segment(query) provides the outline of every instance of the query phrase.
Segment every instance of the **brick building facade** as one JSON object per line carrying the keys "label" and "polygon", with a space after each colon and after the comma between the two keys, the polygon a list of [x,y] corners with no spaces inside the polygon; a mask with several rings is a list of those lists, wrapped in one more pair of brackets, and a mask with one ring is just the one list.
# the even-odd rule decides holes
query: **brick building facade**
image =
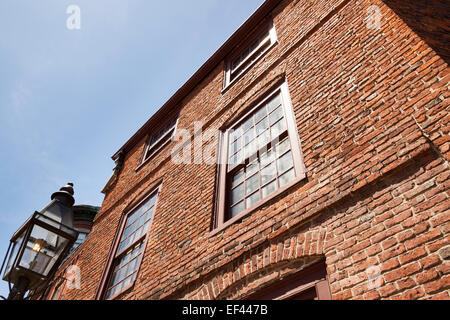
{"label": "brick building facade", "polygon": [[[113,157],[118,165],[104,189],[105,198],[88,237],[61,267],[47,295],[48,299],[221,299],[272,298],[394,299],[449,299],[450,282],[449,209],[449,70],[448,25],[448,8],[443,1],[330,0],[326,1],[267,0]],[[264,185],[263,160],[265,153],[257,149],[254,157],[246,158],[245,133],[236,139],[229,129],[245,126],[250,118],[256,137],[266,120],[271,133],[269,140],[288,141],[288,160],[268,160],[275,169],[273,184]],[[81,289],[55,290],[69,265],[77,265],[81,271]],[[243,165],[234,167],[220,161],[194,161],[208,146],[214,160],[230,159],[233,153],[243,151]],[[190,150],[191,163],[177,163],[173,158],[174,150]],[[278,109],[288,125],[275,132],[276,113]],[[216,139],[198,139],[200,131],[220,132]],[[256,163],[258,180],[252,181],[252,163]],[[179,132],[190,133],[180,145]],[[280,150],[282,142],[266,152]],[[142,229],[132,231],[133,220]],[[234,186],[243,178],[242,189]]]}

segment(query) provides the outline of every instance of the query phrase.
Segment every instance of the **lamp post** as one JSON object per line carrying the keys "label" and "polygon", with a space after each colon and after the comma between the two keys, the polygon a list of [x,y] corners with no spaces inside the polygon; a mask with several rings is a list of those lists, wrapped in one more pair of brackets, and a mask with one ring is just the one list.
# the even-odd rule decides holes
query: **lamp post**
{"label": "lamp post", "polygon": [[0,271],[1,272],[6,262],[6,267],[2,279],[9,282],[10,288],[10,293],[7,299],[16,300],[20,300],[24,298],[25,293],[29,290],[34,290],[42,286],[52,275],[59,265],[62,260],[77,238],[77,231],[73,229],[73,214],[72,207],[75,201],[73,197],[74,192],[72,183],[69,183],[58,191],[52,194],[51,201],[43,210],[34,212],[28,220],[15,232],[10,241],[10,244]]}

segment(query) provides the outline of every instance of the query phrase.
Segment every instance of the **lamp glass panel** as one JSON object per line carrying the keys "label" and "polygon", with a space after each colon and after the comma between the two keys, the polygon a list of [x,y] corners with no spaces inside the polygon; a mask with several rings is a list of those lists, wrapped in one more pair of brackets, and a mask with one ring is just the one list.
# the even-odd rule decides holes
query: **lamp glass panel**
{"label": "lamp glass panel", "polygon": [[23,233],[13,242],[12,246],[8,260],[5,270],[3,278],[5,280],[7,280],[7,276],[11,270],[13,266],[13,264],[19,251],[20,247],[25,235],[26,231],[26,229],[24,229]]}
{"label": "lamp glass panel", "polygon": [[38,213],[35,218],[51,226],[56,228],[65,233],[71,236],[76,239],[78,235],[77,231],[72,228],[73,224],[67,225],[61,224],[56,222],[45,215]]}
{"label": "lamp glass panel", "polygon": [[[52,200],[52,202],[48,205],[38,214],[37,218],[42,221],[55,227],[62,228],[62,226],[67,227],[73,229],[73,213],[72,209],[66,206],[58,200]],[[67,232],[66,229],[62,231]]]}
{"label": "lamp glass panel", "polygon": [[19,265],[24,268],[28,269],[46,277],[51,269],[65,249],[69,241],[68,239],[56,234],[37,225],[34,225],[30,237],[29,237]]}

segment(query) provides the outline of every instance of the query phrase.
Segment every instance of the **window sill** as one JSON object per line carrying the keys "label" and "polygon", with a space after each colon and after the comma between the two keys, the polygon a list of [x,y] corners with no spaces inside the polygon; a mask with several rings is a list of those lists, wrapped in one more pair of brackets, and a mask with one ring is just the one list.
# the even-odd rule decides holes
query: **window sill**
{"label": "window sill", "polygon": [[300,182],[306,178],[306,174],[304,173],[297,177],[291,182],[279,189],[275,192],[267,197],[261,200],[251,207],[247,209],[238,215],[228,220],[216,228],[210,231],[209,236],[211,237],[216,235],[230,226],[259,209],[268,202],[272,200],[292,187]]}
{"label": "window sill", "polygon": [[267,46],[264,50],[260,52],[259,56],[255,60],[250,63],[244,68],[242,70],[234,79],[224,86],[225,87],[221,90],[221,94],[223,94],[235,83],[240,80],[241,77],[256,63],[272,48],[278,44],[278,41],[274,41],[274,42]]}

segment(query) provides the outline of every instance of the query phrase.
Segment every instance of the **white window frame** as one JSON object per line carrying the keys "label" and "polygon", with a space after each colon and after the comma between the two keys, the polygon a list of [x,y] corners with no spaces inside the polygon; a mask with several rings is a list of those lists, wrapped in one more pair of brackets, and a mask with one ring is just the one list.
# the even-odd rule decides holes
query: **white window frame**
{"label": "white window frame", "polygon": [[[272,20],[267,22],[250,37],[243,42],[240,46],[241,48],[228,58],[227,59],[225,64],[224,85],[223,91],[235,82],[255,63],[271,48],[277,43],[277,34]],[[254,40],[266,32],[267,34],[259,43],[257,47],[252,50],[234,69],[232,67],[233,61],[242,54],[243,51],[247,49]]]}
{"label": "white window frame", "polygon": [[162,150],[172,139],[175,135],[178,124],[179,119],[179,115],[177,115],[174,124],[165,131],[157,140],[152,142],[151,144],[149,143],[152,136],[152,134],[149,134],[146,139],[146,144],[142,158],[141,164],[145,163],[154,156]]}
{"label": "white window frame", "polygon": [[[243,114],[237,115],[230,125],[223,129],[221,137],[219,152],[218,177],[217,182],[215,210],[213,220],[213,227],[210,234],[212,236],[245,217],[269,201],[278,196],[302,180],[306,177],[306,169],[304,162],[298,130],[287,83],[283,82],[262,95],[262,99],[248,109]],[[246,209],[234,217],[230,217],[229,212],[230,205],[227,196],[229,189],[228,173],[229,145],[228,141],[230,134],[234,128],[238,126],[250,115],[254,113],[258,108],[276,95],[280,94],[282,102],[285,118],[287,122],[287,130],[291,145],[291,151],[293,155],[295,178],[287,184],[279,188],[274,192],[268,195],[250,207]]]}

